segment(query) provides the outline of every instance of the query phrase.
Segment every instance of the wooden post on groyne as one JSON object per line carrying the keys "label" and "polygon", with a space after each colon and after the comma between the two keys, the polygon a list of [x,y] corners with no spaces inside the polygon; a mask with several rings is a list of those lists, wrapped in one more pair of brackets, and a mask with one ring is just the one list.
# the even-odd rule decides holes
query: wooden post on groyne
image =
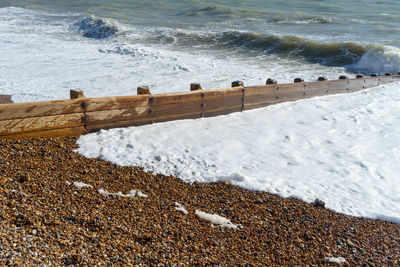
{"label": "wooden post on groyne", "polygon": [[192,83],[188,92],[160,94],[151,94],[149,87],[143,86],[137,88],[137,95],[108,97],[86,98],[82,90],[76,89],[70,91],[70,99],[64,100],[23,103],[14,103],[0,104],[0,138],[13,138],[75,136],[93,132],[103,129],[140,125],[166,121],[216,116],[236,112],[263,107],[282,102],[332,94],[349,93],[393,82],[400,81],[400,72],[396,75],[387,72],[383,77],[372,73],[370,77],[358,75],[354,78],[340,76],[338,80],[328,80],[324,77],[319,77],[317,81],[308,82],[300,78],[296,78],[293,83],[280,84],[271,78],[267,79],[265,85],[251,86],[245,86],[242,81],[233,81],[230,88],[210,90],[204,90],[199,83]]}

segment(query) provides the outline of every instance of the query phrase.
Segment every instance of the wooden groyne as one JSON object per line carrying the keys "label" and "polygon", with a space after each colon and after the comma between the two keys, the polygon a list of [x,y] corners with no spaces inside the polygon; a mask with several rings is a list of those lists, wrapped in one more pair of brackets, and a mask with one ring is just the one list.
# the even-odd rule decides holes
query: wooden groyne
{"label": "wooden groyne", "polygon": [[293,83],[280,84],[271,79],[267,80],[265,85],[253,86],[246,86],[240,81],[233,82],[231,88],[211,90],[203,90],[199,84],[191,84],[189,92],[158,94],[152,95],[148,87],[139,87],[137,91],[138,95],[90,98],[86,98],[81,90],[71,90],[71,99],[65,100],[0,104],[0,138],[11,138],[76,136],[97,131],[103,129],[140,125],[173,120],[209,117],[258,108],[282,102],[298,100],[318,96],[353,92],[393,82],[400,80],[400,73],[396,75],[387,74],[383,76],[371,75],[371,77],[364,77],[360,75],[352,79],[342,76],[337,80],[330,80],[320,77],[317,81],[307,82],[297,77]]}

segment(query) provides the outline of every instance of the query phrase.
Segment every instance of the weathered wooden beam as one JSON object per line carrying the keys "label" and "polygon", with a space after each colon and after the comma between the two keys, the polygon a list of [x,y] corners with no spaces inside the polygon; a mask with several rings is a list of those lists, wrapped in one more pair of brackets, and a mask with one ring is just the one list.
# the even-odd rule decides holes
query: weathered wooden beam
{"label": "weathered wooden beam", "polygon": [[84,98],[84,94],[76,90],[70,93],[72,100],[48,101],[29,103],[5,104],[0,105],[0,138],[45,137],[50,137],[68,135],[79,135],[85,132],[92,132],[104,128],[111,128],[165,121],[192,118],[198,118],[204,116],[215,116],[239,111],[246,109],[258,108],[285,101],[289,101],[323,95],[352,92],[400,80],[400,75],[387,74],[383,76],[372,75],[368,77],[357,75],[355,79],[349,79],[345,77],[339,77],[339,80],[329,80],[320,77],[316,82],[305,82],[300,78],[295,79],[295,83],[278,84],[272,79],[267,80],[266,85],[245,87],[242,81],[236,81],[232,83],[232,88],[202,91],[200,84],[192,84],[190,92],[151,95],[149,87],[138,87],[138,96],[125,96],[90,98]]}
{"label": "weathered wooden beam", "polygon": [[81,112],[85,109],[81,106],[87,99],[73,99],[71,100],[43,101],[39,102],[21,103],[4,104],[0,105],[0,120],[7,120],[24,118],[57,115],[75,113]]}
{"label": "weathered wooden beam", "polygon": [[137,95],[150,95],[150,90],[148,86],[140,86],[142,87],[138,87],[137,90]]}
{"label": "weathered wooden beam", "polygon": [[135,107],[142,108],[148,106],[150,95],[144,94],[145,95],[122,96],[105,97],[93,98],[89,98],[85,99],[86,107],[87,112],[93,111],[110,110],[116,109],[133,108],[137,108]]}
{"label": "weathered wooden beam", "polygon": [[79,136],[85,134],[85,129],[82,125],[78,127],[72,127],[55,129],[47,130],[42,130],[29,132],[12,134],[8,135],[2,135],[1,134],[0,139],[12,139],[33,138],[50,138],[54,137],[73,136]]}
{"label": "weathered wooden beam", "polygon": [[292,101],[294,100],[303,98],[305,94],[305,83],[300,81],[292,84],[281,84],[276,87],[276,99],[281,102],[284,101]]}
{"label": "weathered wooden beam", "polygon": [[267,106],[273,104],[280,102],[276,99],[276,89],[277,85],[275,84],[269,84],[271,85],[254,86],[250,86],[246,87],[246,89],[244,93],[244,102],[245,108],[246,110],[258,108]]}
{"label": "weathered wooden beam", "polygon": [[284,101],[291,101],[304,98],[308,98],[316,96],[320,96],[339,93],[353,92],[361,90],[366,88],[388,83],[396,80],[400,80],[400,76],[391,76],[363,77],[362,75],[353,79],[331,80],[327,80],[327,78],[320,76],[316,82],[303,82],[300,78],[297,83],[279,84],[281,85],[270,84],[262,86],[247,86],[246,88],[244,100],[245,109],[252,109],[266,106]]}
{"label": "weathered wooden beam", "polygon": [[103,122],[98,124],[89,124],[86,129],[88,133],[95,132],[101,129],[109,129],[119,127],[138,126],[148,124],[155,122],[162,122],[175,120],[186,119],[191,119],[200,118],[201,113],[195,112],[194,113],[190,113],[174,114],[166,116],[157,116],[153,118],[146,117],[144,118],[136,118],[123,120]]}
{"label": "weathered wooden beam", "polygon": [[0,135],[22,134],[25,133],[43,131],[55,129],[77,127],[84,125],[82,119],[84,115],[81,113],[73,113],[71,114],[66,114],[50,116],[35,117],[19,119],[4,120],[0,121]]}
{"label": "weathered wooden beam", "polygon": [[85,97],[84,92],[80,89],[73,89],[71,90],[70,91],[70,99],[86,98]]}
{"label": "weathered wooden beam", "polygon": [[200,84],[198,83],[191,83],[190,86],[190,91],[193,91],[202,90],[202,88]]}
{"label": "weathered wooden beam", "polygon": [[[152,95],[152,99],[151,102],[152,106],[160,104],[160,105],[164,105],[182,102],[189,101],[195,101],[202,97],[202,92],[198,90],[194,91],[176,93],[158,94]],[[209,92],[207,91],[209,90],[205,91],[203,92]]]}
{"label": "weathered wooden beam", "polygon": [[233,81],[231,84],[232,87],[243,87],[244,85],[243,81]]}
{"label": "weathered wooden beam", "polygon": [[88,112],[86,112],[87,120],[87,126],[89,129],[93,129],[92,125],[105,124],[111,126],[113,122],[119,125],[121,121],[127,121],[124,124],[134,125],[134,121],[136,120],[142,124],[146,122],[150,123],[154,121],[158,121],[162,118],[169,117],[179,117],[186,118],[186,113],[191,114],[196,114],[200,117],[202,110],[202,105],[203,95],[201,91],[188,92],[167,94],[160,94],[151,96],[151,98],[146,98],[141,105],[137,105],[137,101],[134,106],[128,106],[107,109],[91,111],[89,103]]}
{"label": "weathered wooden beam", "polygon": [[275,84],[277,84],[277,81],[271,78],[268,78],[266,81],[266,85]]}
{"label": "weathered wooden beam", "polygon": [[312,82],[306,82],[305,93],[304,98],[309,98],[317,96],[322,96],[328,94],[328,85],[329,81],[324,77],[320,77],[319,76],[318,81]]}
{"label": "weathered wooden beam", "polygon": [[223,89],[215,90],[208,90],[204,91],[204,115],[212,113],[217,115],[222,114],[226,114],[225,110],[229,110],[232,112],[237,111],[241,111],[242,106],[242,102],[243,92],[242,87],[234,87],[232,88]]}

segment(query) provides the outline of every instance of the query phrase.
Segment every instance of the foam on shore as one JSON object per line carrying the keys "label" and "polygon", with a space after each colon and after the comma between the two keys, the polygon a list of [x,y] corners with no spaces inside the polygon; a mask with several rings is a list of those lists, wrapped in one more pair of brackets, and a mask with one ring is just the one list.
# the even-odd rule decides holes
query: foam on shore
{"label": "foam on shore", "polygon": [[211,118],[176,121],[143,126],[109,130],[83,136],[78,141],[78,151],[87,157],[96,157],[122,165],[142,166],[147,170],[176,176],[188,182],[197,181],[203,182],[228,181],[248,189],[263,190],[286,197],[291,196],[310,202],[317,198],[323,200],[328,208],[347,214],[372,218],[380,218],[399,223],[400,219],[399,197],[400,189],[398,182],[400,151],[398,144],[400,117],[400,83],[396,83],[352,94],[329,96],[279,104],[260,109]]}

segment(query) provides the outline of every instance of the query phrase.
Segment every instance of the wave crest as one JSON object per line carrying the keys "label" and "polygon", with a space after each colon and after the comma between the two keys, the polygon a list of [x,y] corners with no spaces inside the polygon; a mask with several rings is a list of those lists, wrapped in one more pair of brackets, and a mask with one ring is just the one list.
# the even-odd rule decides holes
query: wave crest
{"label": "wave crest", "polygon": [[236,49],[240,53],[248,53],[252,56],[255,54],[275,54],[283,58],[299,59],[326,66],[343,67],[351,71],[364,74],[389,72],[396,73],[400,70],[400,49],[394,47],[377,44],[365,44],[357,42],[323,42],[292,35],[270,35],[236,31],[227,31],[211,33],[204,33],[180,31],[162,31],[156,33],[151,37],[152,41],[180,46],[197,47],[207,49]]}
{"label": "wave crest", "polygon": [[353,42],[340,42],[324,43],[297,36],[291,35],[280,36],[276,35],[269,35],[235,31],[226,31],[210,34],[204,34],[181,32],[168,33],[164,32],[159,33],[152,37],[156,41],[164,43],[186,46],[204,46],[208,48],[238,48],[242,52],[250,51],[268,54],[277,54],[283,57],[299,57],[311,62],[331,66],[342,66],[356,63],[361,57],[365,53],[366,49],[363,45]]}

